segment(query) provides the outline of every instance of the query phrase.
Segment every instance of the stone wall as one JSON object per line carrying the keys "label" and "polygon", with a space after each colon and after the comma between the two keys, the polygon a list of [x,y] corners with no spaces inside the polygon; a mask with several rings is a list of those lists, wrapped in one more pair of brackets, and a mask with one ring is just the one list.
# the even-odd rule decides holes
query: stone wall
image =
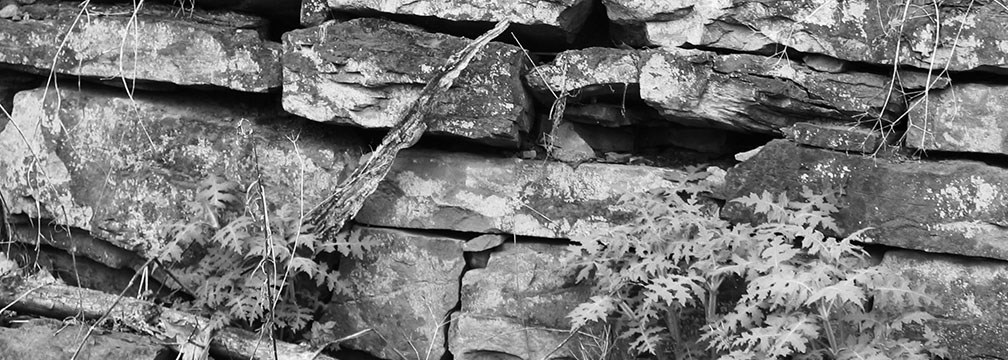
{"label": "stone wall", "polygon": [[[71,236],[48,232],[38,238],[25,223],[16,231],[110,269],[130,270],[164,241],[158,231],[179,218],[201,179],[220,175],[245,187],[260,183],[277,202],[317,204],[351,171],[450,56],[498,20],[512,20],[512,30],[484,49],[425,118],[430,126],[421,142],[399,155],[393,169],[350,226],[351,234],[381,244],[363,258],[338,264],[352,284],[351,294],[330,298],[318,321],[336,321],[336,338],[368,327],[376,331],[343,345],[389,360],[407,353],[420,359],[543,359],[576,356],[578,338],[568,342],[566,313],[590,294],[566,276],[559,261],[570,240],[621,223],[627,216],[616,202],[621,196],[663,186],[688,166],[714,166],[728,172],[717,195],[726,200],[757,191],[795,194],[804,187],[843,189],[836,221],[846,234],[866,227],[884,265],[902,273],[941,301],[933,325],[954,359],[1008,357],[1008,294],[1008,89],[1008,12],[997,2],[912,2],[838,1],[448,0],[195,0],[195,6],[152,2],[135,12],[130,2],[89,4],[83,12],[78,1],[20,1],[0,11],[0,190],[14,219],[39,219],[73,229]],[[721,215],[732,220],[747,220],[745,211],[728,204]]]}

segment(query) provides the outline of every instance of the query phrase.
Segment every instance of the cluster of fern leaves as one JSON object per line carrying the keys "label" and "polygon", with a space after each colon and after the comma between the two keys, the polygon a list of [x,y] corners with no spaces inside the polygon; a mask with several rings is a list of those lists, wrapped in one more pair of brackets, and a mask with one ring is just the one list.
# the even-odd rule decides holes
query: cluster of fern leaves
{"label": "cluster of fern leaves", "polygon": [[[838,230],[830,215],[836,211],[836,193],[816,194],[805,188],[800,199],[789,199],[786,195],[754,194],[733,200],[746,206],[763,222],[732,224],[718,217],[719,207],[704,196],[709,190],[698,183],[703,174],[692,173],[674,181],[675,187],[622,197],[620,206],[635,213],[631,223],[579,240],[567,259],[577,272],[578,281],[593,279],[597,295],[568,314],[575,329],[597,322],[616,322],[632,350],[664,358],[775,359],[927,359],[944,353],[924,323],[932,317],[923,311],[933,301],[919,289],[910,289],[906,280],[880,267],[869,265],[867,254],[855,244],[862,232],[840,240],[822,233]],[[702,332],[693,338],[687,334],[686,314],[701,313]],[[719,294],[740,281],[744,288],[741,297],[719,304]],[[918,340],[904,338],[912,323]]]}
{"label": "cluster of fern leaves", "polygon": [[171,271],[180,284],[196,298],[190,305],[195,310],[210,314],[214,327],[236,322],[248,326],[268,324],[292,331],[302,330],[312,319],[322,291],[346,291],[338,272],[319,259],[332,258],[332,254],[359,256],[367,246],[358,239],[348,238],[332,242],[322,242],[300,221],[303,217],[299,208],[286,204],[276,209],[259,194],[243,197],[238,184],[218,177],[211,177],[200,183],[195,200],[186,203],[188,218],[164,228],[167,245],[161,252],[161,260],[173,267]]}

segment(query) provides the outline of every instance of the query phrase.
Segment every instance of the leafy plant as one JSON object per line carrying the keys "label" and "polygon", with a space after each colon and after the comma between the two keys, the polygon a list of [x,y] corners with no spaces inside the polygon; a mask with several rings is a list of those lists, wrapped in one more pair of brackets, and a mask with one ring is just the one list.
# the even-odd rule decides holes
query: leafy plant
{"label": "leafy plant", "polygon": [[[932,354],[943,354],[924,322],[932,317],[922,310],[933,301],[919,289],[910,289],[906,280],[881,268],[869,266],[866,252],[852,242],[863,236],[863,230],[840,240],[823,233],[838,230],[831,216],[836,210],[837,193],[815,194],[806,187],[797,201],[784,195],[754,194],[736,200],[764,222],[732,224],[720,218],[718,205],[703,196],[710,190],[699,181],[705,174],[696,172],[674,180],[674,187],[621,198],[620,206],[634,213],[632,222],[586,238],[572,247],[567,261],[577,270],[577,281],[593,279],[597,295],[568,314],[575,329],[596,322],[617,322],[633,351],[678,359],[693,358],[703,354],[722,359],[926,359]],[[719,306],[719,298],[735,284],[742,282],[741,297],[729,300],[727,306]],[[702,333],[690,334],[685,331],[691,313],[701,314]],[[910,323],[924,330],[925,341],[901,338]]]}
{"label": "leafy plant", "polygon": [[[190,304],[195,309],[210,313],[216,327],[238,320],[249,326],[270,321],[280,327],[298,332],[308,324],[318,303],[318,292],[322,289],[341,292],[345,289],[337,271],[330,269],[326,262],[316,260],[336,253],[357,257],[370,245],[357,238],[348,237],[325,243],[311,233],[311,229],[302,223],[300,214],[293,206],[285,205],[274,211],[266,201],[245,202],[239,195],[237,183],[213,176],[201,183],[195,199],[186,204],[190,217],[165,228],[165,236],[170,240],[163,251],[162,260],[174,265],[176,277],[183,285],[198,284],[198,288],[190,289],[196,299]],[[312,281],[308,284],[294,284],[298,281]]]}

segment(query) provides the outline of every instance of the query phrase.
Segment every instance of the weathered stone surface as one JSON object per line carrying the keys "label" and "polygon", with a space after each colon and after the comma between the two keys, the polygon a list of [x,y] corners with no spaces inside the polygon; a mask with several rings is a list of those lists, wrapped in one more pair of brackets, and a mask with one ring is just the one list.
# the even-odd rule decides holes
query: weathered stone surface
{"label": "weathered stone surface", "polygon": [[559,162],[505,158],[493,158],[468,154],[427,151],[409,151],[400,154],[392,170],[356,216],[358,222],[373,225],[405,228],[446,229],[486,233],[505,233],[530,236],[567,238],[606,228],[625,220],[625,213],[618,205],[618,198],[624,194],[670,185],[665,176],[682,175],[680,171],[653,167],[587,163],[575,167]]}
{"label": "weathered stone surface", "polygon": [[[805,52],[823,54],[841,59],[891,65],[897,58],[899,63],[923,68],[967,70],[983,66],[1005,66],[1008,62],[1008,24],[1000,18],[1003,7],[996,2],[982,3],[960,0],[939,3],[859,0],[838,2],[805,0],[787,1],[694,0],[678,1],[603,0],[611,20],[641,31],[631,38],[643,38],[643,45],[677,47],[686,44],[747,51],[783,45]],[[940,27],[935,25],[935,18],[941,19]]]}
{"label": "weathered stone surface", "polygon": [[16,92],[33,87],[38,82],[35,77],[25,74],[9,70],[0,69],[0,129],[4,128],[9,120],[8,116],[13,110],[13,98]]}
{"label": "weathered stone surface", "polygon": [[[328,194],[338,181],[347,161],[355,162],[359,150],[350,147],[357,143],[351,131],[322,128],[313,123],[279,115],[279,111],[252,105],[265,102],[260,96],[215,99],[211,102],[196,96],[136,93],[132,102],[121,90],[85,89],[81,91],[29,90],[16,94],[14,118],[0,134],[0,187],[13,214],[52,219],[57,224],[80,228],[123,248],[145,254],[163,242],[159,233],[167,224],[183,219],[184,201],[192,201],[198,183],[213,175],[240,183],[242,189],[257,180],[266,187],[269,198],[279,204],[298,204],[303,179],[304,204],[314,204]],[[15,129],[11,124],[18,124],[24,136]]]}
{"label": "weathered stone surface", "polygon": [[76,3],[39,3],[23,6],[23,10],[30,14],[32,21],[0,21],[0,63],[24,66],[47,72],[54,66],[57,73],[117,80],[122,77],[183,85],[213,85],[251,92],[262,92],[281,86],[280,45],[263,39],[261,32],[265,25],[261,19],[236,13],[197,11],[190,16],[178,16],[178,8],[146,4],[131,25],[132,7],[127,5],[88,5],[91,15],[87,21],[73,22],[80,12]]}
{"label": "weathered stone surface", "polygon": [[566,245],[531,243],[506,243],[497,251],[491,254],[486,268],[468,270],[462,278],[461,310],[453,316],[448,348],[458,360],[517,359],[530,360],[570,358],[581,337],[575,337],[555,352],[548,354],[562,344],[569,334],[570,324],[566,316],[574,307],[590,298],[590,287],[573,284],[573,280],[564,269],[562,258]]}
{"label": "weathered stone surface", "polygon": [[545,140],[549,145],[550,152],[549,156],[563,162],[579,162],[588,160],[595,157],[595,153],[593,149],[575,128],[571,123],[563,122],[550,134],[551,138]]}
{"label": "weathered stone surface", "polygon": [[478,252],[492,249],[502,244],[506,241],[512,238],[512,237],[505,234],[484,234],[468,240],[463,245],[463,251],[468,252]]}
{"label": "weathered stone surface", "polygon": [[848,125],[808,122],[802,122],[783,129],[785,137],[792,141],[805,145],[835,150],[868,153],[874,152],[886,143],[886,136],[880,131],[854,125]]}
{"label": "weathered stone surface", "polygon": [[408,354],[411,359],[440,359],[445,350],[445,331],[448,326],[448,314],[459,302],[459,282],[465,263],[461,240],[449,238],[416,234],[398,230],[372,228],[357,226],[349,234],[363,241],[377,243],[362,258],[342,261],[339,269],[349,284],[349,294],[335,295],[321,321],[334,321],[336,339],[366,329],[372,329],[371,333],[342,344],[351,348],[367,351],[376,356],[387,359],[399,358],[400,354]]}
{"label": "weathered stone surface", "polygon": [[828,119],[839,122],[881,118],[887,122],[901,109],[896,96],[889,97],[889,79],[879,75],[853,72],[833,73],[818,72],[799,63],[783,59],[741,54],[719,56],[704,52],[680,50],[620,50],[599,48],[562,52],[553,63],[538,67],[526,77],[531,88],[543,95],[551,89],[557,92],[572,92],[582,97],[609,95],[617,99],[637,97],[661,113],[667,120],[689,126],[712,127],[770,133],[775,133],[797,121],[812,119]]}
{"label": "weathered stone surface", "polygon": [[927,294],[936,299],[941,304],[927,310],[937,318],[928,323],[938,336],[942,345],[948,348],[951,359],[1008,358],[1008,347],[1004,346],[1008,331],[1008,264],[1003,262],[906,251],[890,251],[885,254],[882,265],[907,278],[911,283],[913,288],[924,287]]}
{"label": "weathered stone surface", "polygon": [[432,17],[451,21],[470,22],[495,22],[506,20],[519,25],[533,26],[542,36],[542,32],[557,33],[570,38],[581,28],[592,7],[592,0],[542,0],[522,1],[500,0],[469,1],[463,0],[422,0],[418,1],[402,0],[327,0],[328,6],[333,10],[345,12],[377,12],[401,15]]}
{"label": "weathered stone surface", "polygon": [[[65,325],[57,320],[37,319],[32,320],[17,328],[0,328],[0,360],[50,360],[67,359],[74,355],[81,341],[85,340],[85,335],[88,331],[88,325]],[[95,359],[112,360],[157,359],[171,357],[167,348],[148,338],[131,334],[115,332],[106,334],[94,333],[89,336],[77,359]]]}
{"label": "weathered stone surface", "polygon": [[[845,191],[838,204],[840,211],[834,216],[844,234],[872,226],[867,234],[874,242],[908,249],[1004,259],[1008,259],[1008,187],[1008,170],[973,161],[945,161],[939,162],[907,161],[903,162],[804,147],[782,140],[775,140],[766,145],[759,153],[729,171],[726,179],[725,198],[731,199],[754,192],[787,193],[793,199],[804,185],[820,192],[826,187]],[[747,213],[736,203],[730,202],[721,215],[738,220],[747,219]]]}
{"label": "weathered stone surface", "polygon": [[[427,33],[419,28],[383,20],[366,18],[345,22],[329,21],[318,27],[292,31],[284,35],[284,75],[283,106],[286,111],[317,121],[353,124],[364,127],[390,127],[418,95],[423,86],[437,73],[448,57],[464,47],[469,40],[442,34]],[[430,127],[429,132],[459,136],[498,146],[517,147],[522,132],[528,131],[530,124],[530,103],[521,83],[526,61],[519,47],[492,42],[473,61],[457,80],[454,86],[435,102],[433,110],[426,119]]]}
{"label": "weathered stone surface", "polygon": [[326,0],[301,0],[300,5],[300,22],[303,27],[309,27],[321,25],[324,22],[329,18],[328,14],[329,10]]}
{"label": "weathered stone surface", "polygon": [[957,85],[946,90],[931,92],[928,98],[919,100],[912,106],[906,140],[906,146],[920,149],[965,152],[1008,154],[1008,87],[1001,85],[978,84],[967,83]]}

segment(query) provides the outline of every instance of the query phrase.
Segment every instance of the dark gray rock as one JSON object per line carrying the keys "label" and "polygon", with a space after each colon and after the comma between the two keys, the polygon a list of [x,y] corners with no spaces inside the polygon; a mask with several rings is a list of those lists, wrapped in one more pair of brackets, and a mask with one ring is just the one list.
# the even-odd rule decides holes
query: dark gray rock
{"label": "dark gray rock", "polygon": [[88,333],[88,325],[65,325],[57,320],[37,319],[31,320],[17,328],[0,327],[0,360],[50,360],[67,359],[74,355],[81,341],[85,341],[78,359],[130,360],[141,359],[152,360],[170,356],[169,349],[150,338],[121,332],[101,333],[93,333],[85,339],[85,333]]}
{"label": "dark gray rock", "polygon": [[893,129],[880,130],[850,125],[810,122],[802,122],[783,129],[785,137],[792,141],[805,145],[835,150],[865,153],[872,153],[878,150],[887,143],[887,132],[892,135]]}

